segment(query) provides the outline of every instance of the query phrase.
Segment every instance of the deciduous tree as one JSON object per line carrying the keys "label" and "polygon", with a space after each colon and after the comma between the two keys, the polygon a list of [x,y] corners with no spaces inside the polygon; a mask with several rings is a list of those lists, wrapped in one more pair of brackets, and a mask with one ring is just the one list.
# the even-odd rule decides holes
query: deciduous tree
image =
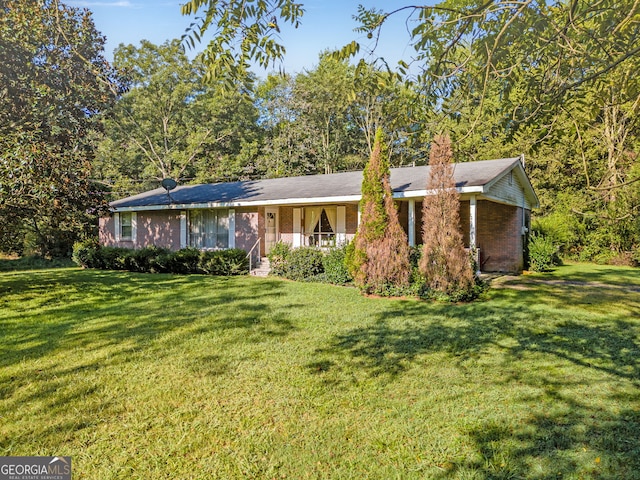
{"label": "deciduous tree", "polygon": [[96,210],[103,206],[101,192],[93,182],[91,165],[95,136],[100,130],[98,114],[106,109],[114,99],[117,88],[114,82],[114,73],[103,57],[104,39],[96,30],[89,12],[70,7],[53,0],[3,1],[0,11],[0,136],[0,222],[2,229],[0,249],[23,252],[26,238],[33,252],[52,256],[69,254],[74,240],[84,232],[91,230]]}

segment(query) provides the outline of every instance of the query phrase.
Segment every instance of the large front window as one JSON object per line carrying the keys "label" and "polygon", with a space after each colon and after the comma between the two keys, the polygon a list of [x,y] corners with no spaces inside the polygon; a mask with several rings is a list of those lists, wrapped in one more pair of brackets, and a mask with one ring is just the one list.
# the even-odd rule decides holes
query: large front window
{"label": "large front window", "polygon": [[309,207],[305,209],[305,234],[308,246],[327,247],[332,247],[336,245],[337,217],[337,211],[335,207]]}
{"label": "large front window", "polygon": [[189,232],[190,246],[200,249],[219,249],[228,248],[229,244],[229,217],[228,210],[194,210],[190,212]]}

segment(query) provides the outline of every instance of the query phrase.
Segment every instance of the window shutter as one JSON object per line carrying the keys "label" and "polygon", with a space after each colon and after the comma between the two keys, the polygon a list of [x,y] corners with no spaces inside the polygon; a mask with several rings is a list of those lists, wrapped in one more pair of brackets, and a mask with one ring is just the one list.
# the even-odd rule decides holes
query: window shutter
{"label": "window shutter", "polygon": [[115,237],[115,241],[118,242],[121,240],[121,233],[120,218],[120,214],[118,213],[114,213],[114,221]]}
{"label": "window shutter", "polygon": [[235,214],[235,209],[229,209],[228,212],[228,248],[235,248],[235,225],[236,221]]}
{"label": "window shutter", "polygon": [[137,235],[137,212],[132,212],[131,215],[131,239],[133,243],[134,248],[136,247]]}
{"label": "window shutter", "polygon": [[187,246],[187,212],[185,211],[181,211],[180,214],[180,248],[186,248]]}

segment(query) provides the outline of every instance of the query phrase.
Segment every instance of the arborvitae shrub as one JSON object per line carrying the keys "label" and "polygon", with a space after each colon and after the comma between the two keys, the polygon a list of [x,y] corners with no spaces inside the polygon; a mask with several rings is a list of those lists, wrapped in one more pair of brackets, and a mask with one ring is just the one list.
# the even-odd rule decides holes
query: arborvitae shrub
{"label": "arborvitae shrub", "polygon": [[453,176],[451,141],[448,136],[436,136],[433,141],[430,153],[430,175],[426,187],[426,191],[435,191],[435,194],[424,196],[422,213],[423,233],[423,248],[419,266],[429,289],[449,295],[459,291],[471,290],[474,284],[474,277],[469,256],[465,250],[461,232],[459,213],[460,203]]}
{"label": "arborvitae shrub", "polygon": [[348,252],[347,261],[349,272],[357,286],[367,293],[382,293],[393,290],[388,286],[398,287],[407,286],[410,274],[408,244],[406,235],[399,223],[396,206],[393,200],[393,193],[389,182],[390,172],[383,146],[382,131],[377,130],[373,151],[363,174],[361,206],[362,217],[353,244],[353,250]]}

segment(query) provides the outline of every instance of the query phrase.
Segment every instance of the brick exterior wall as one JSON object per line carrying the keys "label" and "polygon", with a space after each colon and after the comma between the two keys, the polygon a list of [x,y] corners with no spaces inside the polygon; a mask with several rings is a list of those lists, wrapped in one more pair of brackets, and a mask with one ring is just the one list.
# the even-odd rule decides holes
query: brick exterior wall
{"label": "brick exterior wall", "polygon": [[[518,207],[501,204],[480,199],[477,203],[477,244],[480,250],[481,270],[485,272],[521,272],[524,265],[524,238],[522,234],[523,216],[528,226],[530,211]],[[115,242],[115,223],[113,215],[102,217],[99,221],[99,238],[102,245],[136,248],[152,245],[176,250],[180,248],[180,212],[176,211],[137,212],[137,228],[135,245],[132,241]],[[265,254],[265,207],[236,209],[236,247],[248,251],[260,237],[260,253]],[[281,240],[289,243],[293,242],[293,207],[285,206],[279,208],[279,231]],[[356,233],[358,218],[358,204],[347,204],[345,210],[346,216],[345,221],[347,240],[351,240]],[[460,207],[460,225],[463,236],[465,247],[469,246],[470,201],[462,201]],[[416,202],[415,208],[416,224],[416,244],[422,244],[422,202]],[[398,204],[400,221],[406,233],[408,229],[408,202],[402,201]]]}
{"label": "brick exterior wall", "polygon": [[487,272],[523,272],[523,237],[522,233],[523,215],[523,208],[510,206],[487,201],[477,201],[477,241],[480,252],[481,270]]}
{"label": "brick exterior wall", "polygon": [[150,211],[148,212],[138,212],[136,223],[136,242],[129,240],[116,241],[115,232],[115,220],[113,214],[99,219],[99,239],[100,243],[106,246],[129,248],[142,248],[146,246],[152,245],[173,250],[180,250],[180,213],[174,211],[170,212],[164,211]]}
{"label": "brick exterior wall", "polygon": [[258,218],[258,213],[256,209],[236,209],[235,220],[235,246],[248,252],[254,245],[258,238],[258,227],[259,223]]}
{"label": "brick exterior wall", "polygon": [[358,225],[358,204],[347,204],[345,210],[345,219],[346,237],[348,241],[351,241],[355,235]]}
{"label": "brick exterior wall", "polygon": [[180,212],[154,211],[148,212],[137,212],[137,236],[135,248],[142,248],[146,246],[152,245],[173,250],[180,250]]}
{"label": "brick exterior wall", "polygon": [[285,243],[293,244],[293,207],[287,206],[283,206],[279,208],[279,240]]}

